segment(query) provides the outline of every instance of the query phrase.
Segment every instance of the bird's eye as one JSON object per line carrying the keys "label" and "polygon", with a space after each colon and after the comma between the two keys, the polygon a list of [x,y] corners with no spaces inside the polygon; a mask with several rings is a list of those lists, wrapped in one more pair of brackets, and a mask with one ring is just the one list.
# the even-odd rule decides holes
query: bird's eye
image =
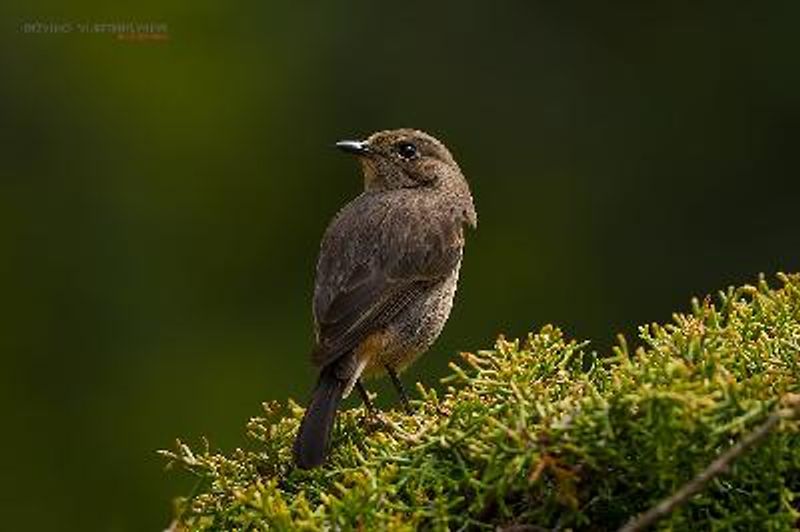
{"label": "bird's eye", "polygon": [[396,145],[396,150],[400,157],[404,159],[409,160],[414,158],[418,155],[418,151],[415,145],[409,142],[401,142]]}

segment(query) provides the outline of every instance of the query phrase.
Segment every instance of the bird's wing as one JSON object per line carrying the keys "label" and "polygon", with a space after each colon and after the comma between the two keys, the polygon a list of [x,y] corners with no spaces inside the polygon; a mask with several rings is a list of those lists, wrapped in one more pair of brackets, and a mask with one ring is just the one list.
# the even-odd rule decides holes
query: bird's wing
{"label": "bird's wing", "polygon": [[461,222],[418,202],[428,201],[412,191],[398,190],[394,198],[362,195],[346,206],[333,221],[322,242],[314,296],[316,346],[311,357],[316,365],[325,366],[354,349],[371,334],[384,328],[408,305],[426,294],[429,288],[447,277],[459,263],[464,243]]}

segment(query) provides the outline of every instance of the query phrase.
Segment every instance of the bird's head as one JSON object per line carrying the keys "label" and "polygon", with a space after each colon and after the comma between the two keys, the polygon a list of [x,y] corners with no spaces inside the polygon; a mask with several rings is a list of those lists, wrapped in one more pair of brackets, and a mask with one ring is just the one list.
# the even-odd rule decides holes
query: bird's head
{"label": "bird's head", "polygon": [[336,146],[343,151],[356,155],[362,164],[365,192],[376,192],[406,188],[418,188],[439,191],[453,191],[468,205],[464,212],[467,222],[474,226],[476,221],[472,199],[467,183],[458,165],[445,145],[434,137],[422,131],[406,128],[376,132],[364,140],[348,140],[337,142]]}

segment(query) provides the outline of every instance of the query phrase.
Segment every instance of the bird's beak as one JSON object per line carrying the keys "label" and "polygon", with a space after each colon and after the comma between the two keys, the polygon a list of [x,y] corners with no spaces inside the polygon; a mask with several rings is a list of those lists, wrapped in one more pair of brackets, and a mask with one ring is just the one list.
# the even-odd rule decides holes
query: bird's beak
{"label": "bird's beak", "polygon": [[365,141],[344,140],[342,141],[336,142],[335,146],[344,152],[362,156],[367,154],[371,151],[368,143],[369,142]]}

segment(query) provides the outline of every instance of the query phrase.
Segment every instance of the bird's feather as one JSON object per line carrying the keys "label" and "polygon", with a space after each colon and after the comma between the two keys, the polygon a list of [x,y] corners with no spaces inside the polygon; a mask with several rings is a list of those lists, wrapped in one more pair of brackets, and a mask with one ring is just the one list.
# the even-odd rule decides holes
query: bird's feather
{"label": "bird's feather", "polygon": [[463,243],[462,217],[455,215],[458,211],[442,206],[425,205],[423,209],[418,203],[436,201],[435,197],[415,189],[397,189],[378,194],[364,193],[342,209],[330,225],[322,242],[314,298],[316,345],[312,355],[313,362],[319,366],[325,366],[351,352],[369,335],[384,328],[405,308],[426,293],[431,286],[447,278],[460,261]]}

